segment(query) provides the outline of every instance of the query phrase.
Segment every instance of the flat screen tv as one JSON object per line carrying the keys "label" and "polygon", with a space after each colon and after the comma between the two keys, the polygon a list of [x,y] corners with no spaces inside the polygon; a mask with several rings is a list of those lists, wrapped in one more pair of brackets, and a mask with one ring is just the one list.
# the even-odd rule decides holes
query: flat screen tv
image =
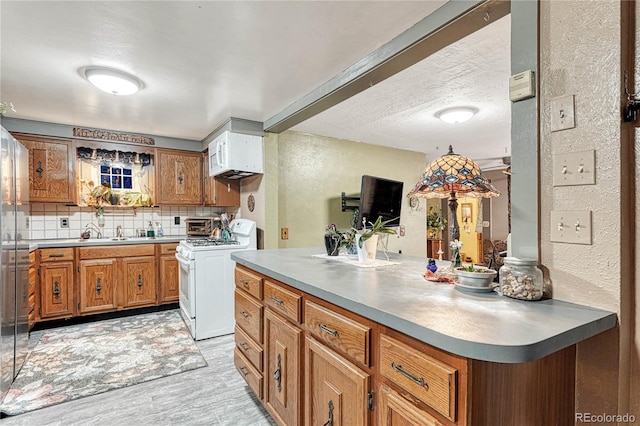
{"label": "flat screen tv", "polygon": [[400,217],[402,200],[403,182],[365,175],[362,178],[359,208],[358,229],[362,229],[362,223],[363,217],[366,218],[367,226],[370,227],[369,222],[374,222],[380,216],[383,221],[391,220],[386,226],[391,227],[395,227],[400,225]]}

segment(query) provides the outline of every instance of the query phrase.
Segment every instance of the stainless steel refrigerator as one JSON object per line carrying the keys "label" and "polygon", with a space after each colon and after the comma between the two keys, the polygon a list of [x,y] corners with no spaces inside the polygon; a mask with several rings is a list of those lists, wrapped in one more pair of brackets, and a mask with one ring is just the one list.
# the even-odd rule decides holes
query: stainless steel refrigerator
{"label": "stainless steel refrigerator", "polygon": [[28,350],[28,293],[29,248],[27,231],[29,212],[29,183],[28,150],[15,139],[4,127],[0,126],[1,132],[0,172],[2,201],[0,211],[1,252],[0,295],[0,401],[2,400],[23,364]]}

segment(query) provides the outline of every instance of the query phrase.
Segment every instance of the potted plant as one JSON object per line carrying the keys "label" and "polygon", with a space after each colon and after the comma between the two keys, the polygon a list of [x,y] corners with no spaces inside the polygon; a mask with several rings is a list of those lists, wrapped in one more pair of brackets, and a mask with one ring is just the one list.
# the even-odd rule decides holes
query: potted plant
{"label": "potted plant", "polygon": [[496,270],[491,269],[479,266],[470,265],[468,266],[454,268],[454,271],[458,278],[459,283],[463,285],[477,287],[489,287],[493,281],[497,274]]}
{"label": "potted plant", "polygon": [[435,238],[440,235],[441,232],[446,229],[447,225],[447,220],[443,216],[441,210],[435,209],[432,205],[429,209],[427,216],[427,227],[429,231],[430,238]]}
{"label": "potted plant", "polygon": [[388,234],[395,235],[396,233],[395,229],[385,226],[394,219],[386,221],[382,221],[382,217],[379,216],[374,223],[370,222],[369,223],[371,227],[367,229],[366,227],[361,231],[357,231],[354,229],[358,252],[359,262],[363,263],[369,260],[375,259],[378,239],[378,234]]}
{"label": "potted plant", "polygon": [[343,234],[337,230],[335,224],[331,224],[326,226],[324,238],[325,242],[325,246],[328,256],[337,256],[339,252],[343,238]]}

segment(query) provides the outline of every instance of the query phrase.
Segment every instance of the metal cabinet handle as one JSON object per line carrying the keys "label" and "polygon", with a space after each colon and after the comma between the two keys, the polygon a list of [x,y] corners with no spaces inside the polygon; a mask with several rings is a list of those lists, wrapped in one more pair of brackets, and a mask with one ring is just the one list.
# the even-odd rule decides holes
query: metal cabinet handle
{"label": "metal cabinet handle", "polygon": [[240,279],[240,281],[245,287],[249,287],[249,282],[243,279]]}
{"label": "metal cabinet handle", "polygon": [[281,306],[285,305],[283,300],[278,298],[275,296],[271,296],[271,300],[277,304]]}
{"label": "metal cabinet handle", "polygon": [[62,253],[52,253],[54,254],[50,254],[49,257],[54,258],[60,258],[66,256]]}
{"label": "metal cabinet handle", "polygon": [[61,290],[60,289],[60,284],[58,281],[54,281],[54,283],[53,294],[55,299],[59,299]]}
{"label": "metal cabinet handle", "polygon": [[276,379],[278,390],[278,392],[281,392],[282,388],[281,383],[282,376],[281,378],[281,356],[279,353],[277,356],[277,368],[273,374],[273,377],[275,381]]}
{"label": "metal cabinet handle", "polygon": [[248,371],[243,367],[239,367],[239,369],[240,373],[244,375],[246,377],[248,375]]}
{"label": "metal cabinet handle", "polygon": [[319,324],[319,328],[334,337],[338,337],[339,335],[338,331],[332,329],[328,327],[324,324]]}
{"label": "metal cabinet handle", "polygon": [[424,378],[418,377],[404,369],[401,365],[397,364],[394,362],[391,363],[392,368],[398,372],[416,383],[422,387],[427,387],[428,389],[428,386],[425,382]]}
{"label": "metal cabinet handle", "polygon": [[334,406],[332,401],[331,399],[328,403],[328,418],[327,422],[322,426],[333,426],[333,414]]}
{"label": "metal cabinet handle", "polygon": [[179,185],[182,185],[184,180],[184,177],[182,173],[180,173],[178,177]]}
{"label": "metal cabinet handle", "polygon": [[242,343],[239,343],[239,345],[244,351],[248,351],[249,350],[249,346],[244,342],[240,342]]}
{"label": "metal cabinet handle", "polygon": [[95,288],[98,296],[99,294],[100,296],[102,287],[101,283],[101,279],[102,278],[98,277],[96,282],[96,286]]}
{"label": "metal cabinet handle", "polygon": [[240,314],[245,318],[249,318],[249,315],[244,311],[240,311]]}
{"label": "metal cabinet handle", "polygon": [[137,286],[138,284],[139,289],[141,289],[143,285],[143,282],[141,278],[141,274],[139,274],[138,277]]}
{"label": "metal cabinet handle", "polygon": [[40,161],[38,161],[38,166],[36,170],[36,173],[38,173],[38,177],[41,178],[42,178],[43,173],[42,162]]}

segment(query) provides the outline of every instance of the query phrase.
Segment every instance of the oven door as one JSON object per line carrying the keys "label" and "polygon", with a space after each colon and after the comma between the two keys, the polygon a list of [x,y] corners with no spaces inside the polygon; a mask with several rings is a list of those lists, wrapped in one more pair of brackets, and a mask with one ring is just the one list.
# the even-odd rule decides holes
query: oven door
{"label": "oven door", "polygon": [[190,320],[194,319],[196,314],[195,309],[195,282],[196,278],[195,271],[195,261],[192,261],[186,258],[179,253],[176,253],[175,256],[179,265],[179,299],[181,311],[186,318]]}

